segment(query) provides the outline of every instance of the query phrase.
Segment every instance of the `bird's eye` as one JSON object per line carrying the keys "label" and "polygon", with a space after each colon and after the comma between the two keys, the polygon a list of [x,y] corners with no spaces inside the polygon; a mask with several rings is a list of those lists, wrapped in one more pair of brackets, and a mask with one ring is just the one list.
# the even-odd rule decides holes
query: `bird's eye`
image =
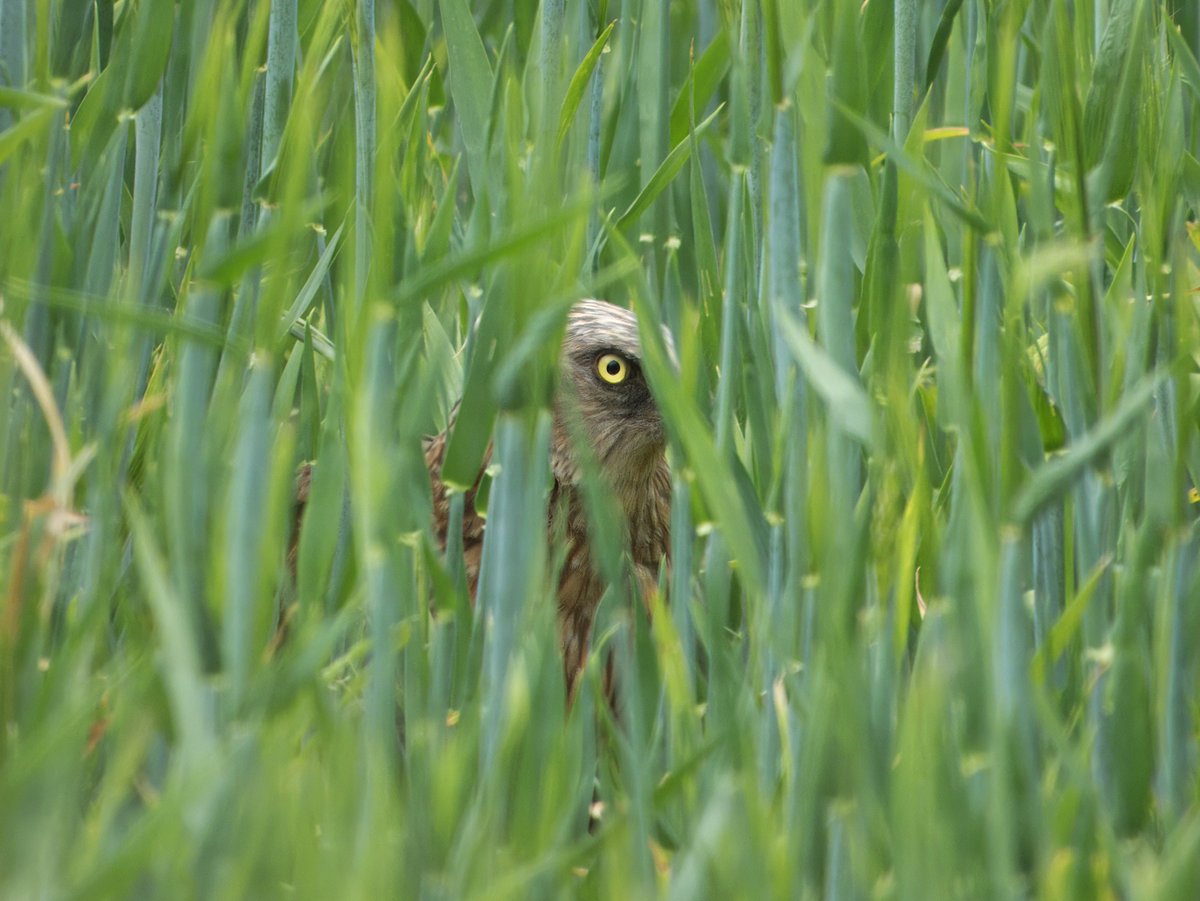
{"label": "bird's eye", "polygon": [[629,377],[629,366],[623,358],[616,354],[609,353],[601,356],[597,362],[597,372],[601,379],[607,383],[614,385],[621,384]]}

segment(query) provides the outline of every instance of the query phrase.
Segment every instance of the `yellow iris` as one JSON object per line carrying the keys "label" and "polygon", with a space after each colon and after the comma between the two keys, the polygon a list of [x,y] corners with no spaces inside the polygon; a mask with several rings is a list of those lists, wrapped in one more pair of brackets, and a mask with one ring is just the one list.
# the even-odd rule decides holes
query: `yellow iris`
{"label": "yellow iris", "polygon": [[597,362],[597,371],[602,380],[610,384],[616,385],[625,381],[629,373],[629,366],[623,358],[615,354],[609,353],[601,356]]}

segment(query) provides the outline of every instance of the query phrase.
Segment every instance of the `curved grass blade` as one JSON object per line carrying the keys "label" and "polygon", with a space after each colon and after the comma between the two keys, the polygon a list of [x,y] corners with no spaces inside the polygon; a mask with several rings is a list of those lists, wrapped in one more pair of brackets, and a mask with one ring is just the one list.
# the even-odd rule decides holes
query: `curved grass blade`
{"label": "curved grass blade", "polygon": [[[685,138],[673,148],[630,205],[617,221],[616,227],[623,231],[635,225],[640,218],[673,180],[686,162],[691,152],[692,142]],[[709,116],[696,126],[695,133],[697,137],[712,125],[724,108],[723,103]]]}
{"label": "curved grass blade", "polygon": [[617,23],[613,20],[600,34],[573,75],[563,100],[560,112],[556,143],[561,149],[592,75]]}
{"label": "curved grass blade", "polygon": [[336,253],[345,226],[343,224],[336,230],[327,243],[325,248],[292,305],[285,315],[280,330],[280,336],[291,332],[293,325],[306,314],[314,302]]}
{"label": "curved grass blade", "polygon": [[1127,429],[1143,414],[1150,403],[1158,386],[1169,375],[1168,371],[1159,369],[1147,375],[1126,393],[1113,411],[1084,435],[1080,440],[1071,444],[1063,455],[1046,462],[1034,473],[1015,499],[1013,506],[1013,516],[1018,525],[1025,526],[1042,507],[1068,490],[1089,465],[1126,434]]}
{"label": "curved grass blade", "polygon": [[467,3],[463,0],[439,0],[439,7],[446,36],[448,61],[450,69],[450,92],[459,113],[456,119],[466,147],[468,167],[472,185],[477,195],[485,192],[487,183],[487,132],[489,120],[490,100],[494,77],[485,49]]}

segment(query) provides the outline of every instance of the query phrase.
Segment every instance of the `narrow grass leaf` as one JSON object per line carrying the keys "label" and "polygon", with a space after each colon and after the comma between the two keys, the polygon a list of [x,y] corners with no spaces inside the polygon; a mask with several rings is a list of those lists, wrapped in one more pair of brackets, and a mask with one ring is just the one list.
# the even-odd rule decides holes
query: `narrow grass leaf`
{"label": "narrow grass leaf", "polygon": [[591,79],[600,58],[616,25],[614,20],[600,34],[573,74],[562,102],[556,140],[556,144],[561,147],[575,118],[579,105]]}
{"label": "narrow grass leaf", "polygon": [[488,112],[494,77],[484,46],[465,0],[438,0],[446,36],[450,71],[450,92],[459,111],[457,120],[466,148],[472,185],[477,193],[484,191],[488,182],[486,170]]}
{"label": "narrow grass leaf", "polygon": [[[632,227],[670,184],[686,162],[691,152],[692,144],[690,140],[681,140],[669,153],[643,187],[635,199],[617,221],[617,228],[624,231]],[[723,104],[696,126],[695,132],[698,137],[715,121],[723,109]]]}
{"label": "narrow grass leaf", "polygon": [[689,134],[694,112],[703,112],[728,72],[731,58],[729,31],[722,27],[694,63],[687,78],[682,85],[671,111],[669,137],[671,146],[676,147]]}
{"label": "narrow grass leaf", "polygon": [[185,607],[173,590],[167,576],[165,566],[154,540],[151,524],[139,501],[131,494],[126,494],[124,500],[132,531],[134,552],[146,597],[158,627],[162,633],[163,651],[160,665],[169,695],[176,726],[181,732],[185,757],[196,759],[212,746],[213,725],[208,691],[203,683],[200,657],[194,642],[190,625],[184,613]]}
{"label": "narrow grass leaf", "polygon": [[281,336],[290,332],[294,324],[308,313],[313,304],[330,268],[331,263],[336,255],[344,228],[344,223],[331,236],[296,298],[285,314],[280,330]]}
{"label": "narrow grass leaf", "polygon": [[1109,449],[1146,410],[1158,385],[1167,376],[1164,371],[1156,371],[1146,376],[1124,395],[1117,407],[1079,440],[1072,443],[1062,455],[1046,462],[1035,472],[1013,501],[1013,517],[1018,524],[1025,525],[1043,506],[1071,487],[1088,466]]}
{"label": "narrow grass leaf", "polygon": [[867,447],[873,446],[875,439],[874,416],[871,403],[864,390],[825,349],[815,343],[807,333],[806,329],[787,316],[781,316],[776,324],[796,362],[800,366],[813,390],[825,402],[830,419],[846,434],[853,437]]}

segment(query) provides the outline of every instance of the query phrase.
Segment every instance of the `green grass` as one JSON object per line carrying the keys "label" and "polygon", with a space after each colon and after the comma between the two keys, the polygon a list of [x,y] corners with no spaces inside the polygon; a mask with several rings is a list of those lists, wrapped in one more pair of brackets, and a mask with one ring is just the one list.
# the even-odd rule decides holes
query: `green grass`
{"label": "green grass", "polygon": [[[640,0],[190,0],[0,0],[0,897],[313,897],[1200,898],[1200,381],[1200,12],[1191,0]],[[675,485],[669,604],[651,620],[620,591],[605,600],[579,701],[566,711],[545,532],[550,377],[567,304],[598,295],[636,309],[649,342],[646,369],[669,425]],[[443,563],[432,540],[420,437],[438,430],[463,396],[445,476],[467,485],[494,438],[485,582],[472,610],[453,549]],[[318,459],[294,587],[285,568],[294,467]],[[625,708],[617,726],[603,701],[603,667],[615,654]],[[657,321],[674,331],[681,371],[652,340]]]}

